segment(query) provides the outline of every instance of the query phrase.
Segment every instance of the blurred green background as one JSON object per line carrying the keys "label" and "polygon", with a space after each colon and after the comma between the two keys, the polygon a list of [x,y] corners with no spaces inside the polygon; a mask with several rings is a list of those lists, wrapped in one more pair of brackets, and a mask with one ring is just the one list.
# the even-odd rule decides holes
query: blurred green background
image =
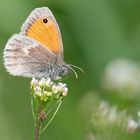
{"label": "blurred green background", "polygon": [[[105,100],[111,104],[117,106],[121,110],[126,109],[130,115],[135,117],[140,108],[140,95],[138,94],[134,97],[130,99],[121,96],[116,89],[111,90],[107,89],[102,86],[102,81],[105,70],[109,63],[118,58],[123,58],[132,60],[139,65],[140,61],[140,0],[68,0],[23,0],[0,0],[0,52],[1,56],[0,67],[0,140],[29,140],[33,139],[34,132],[33,131],[33,124],[30,103],[30,91],[29,87],[30,79],[10,76],[6,71],[3,65],[3,50],[8,39],[13,33],[18,33],[22,24],[33,9],[37,7],[47,6],[52,10],[59,24],[63,39],[65,60],[67,62],[79,66],[84,69],[85,74],[78,72],[79,77],[77,80],[73,75],[65,80],[69,88],[68,96],[65,99],[59,112],[54,120],[47,130],[42,136],[41,139],[58,140],[84,140],[87,132],[86,120],[83,116],[86,114],[81,113],[81,99],[86,98],[86,96],[89,92],[93,92],[93,96],[96,95],[100,97],[100,100]],[[94,99],[90,106],[87,101],[82,101],[82,106],[94,108]],[[140,135],[136,133],[133,139],[139,139]],[[127,97],[127,90],[123,90]],[[132,92],[128,94],[133,94],[133,89]],[[140,93],[140,90],[135,91]]]}

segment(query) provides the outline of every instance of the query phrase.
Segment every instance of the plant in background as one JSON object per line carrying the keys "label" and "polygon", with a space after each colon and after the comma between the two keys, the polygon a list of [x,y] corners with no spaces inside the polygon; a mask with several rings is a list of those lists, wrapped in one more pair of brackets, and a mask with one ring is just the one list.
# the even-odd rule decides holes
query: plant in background
{"label": "plant in background", "polygon": [[[94,92],[94,93],[85,94],[87,95],[81,99],[79,106],[80,111],[83,117],[84,114],[84,119],[86,123],[86,128],[88,132],[87,131],[86,138],[84,139],[89,140],[131,140],[135,139],[133,137],[134,135],[140,127],[140,113],[138,113],[138,118],[136,121],[134,118],[127,114],[126,110],[122,111],[119,110],[117,106],[111,106],[107,101],[103,100],[100,99],[98,95],[97,97],[97,93]],[[85,105],[86,103],[86,107]]]}
{"label": "plant in background", "polygon": [[38,79],[33,78],[31,82],[31,104],[33,116],[35,128],[35,140],[39,140],[39,137],[42,132],[44,132],[51,122],[55,116],[59,109],[61,105],[63,97],[67,95],[68,89],[65,84],[58,82],[53,82],[50,78],[46,79],[42,78],[41,80],[36,80]]}
{"label": "plant in background", "polygon": [[108,64],[104,73],[102,82],[103,88],[109,91],[115,91],[120,94],[119,95],[125,99],[134,99],[139,96],[140,90],[140,64],[135,62],[135,61],[128,59],[115,59],[110,63]]}
{"label": "plant in background", "polygon": [[140,112],[138,112],[137,115],[137,119],[135,120],[134,118],[130,118],[128,121],[127,128],[127,132],[131,134],[132,134],[138,130],[140,130]]}
{"label": "plant in background", "polygon": [[130,138],[126,130],[127,130],[128,121],[130,117],[128,115],[127,117],[126,111],[118,111],[117,107],[115,106],[110,106],[107,102],[103,101],[102,100],[100,104],[94,112],[92,112],[91,117],[91,131],[93,134],[96,140],[125,140]]}

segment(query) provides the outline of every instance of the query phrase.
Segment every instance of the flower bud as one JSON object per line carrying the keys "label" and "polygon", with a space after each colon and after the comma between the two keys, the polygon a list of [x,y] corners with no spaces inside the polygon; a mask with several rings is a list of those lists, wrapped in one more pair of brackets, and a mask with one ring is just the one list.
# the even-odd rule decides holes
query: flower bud
{"label": "flower bud", "polygon": [[66,96],[68,92],[68,88],[66,87],[63,88],[62,96]]}

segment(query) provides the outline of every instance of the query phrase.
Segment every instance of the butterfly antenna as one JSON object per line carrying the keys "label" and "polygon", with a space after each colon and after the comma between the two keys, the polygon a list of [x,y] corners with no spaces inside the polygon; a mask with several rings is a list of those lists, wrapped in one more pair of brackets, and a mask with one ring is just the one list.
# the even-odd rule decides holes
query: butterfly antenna
{"label": "butterfly antenna", "polygon": [[76,68],[82,72],[83,73],[85,73],[83,69],[79,67],[72,64],[69,64],[69,66]]}
{"label": "butterfly antenna", "polygon": [[72,70],[75,75],[75,76],[77,80],[78,76],[75,70],[69,65],[67,66]]}

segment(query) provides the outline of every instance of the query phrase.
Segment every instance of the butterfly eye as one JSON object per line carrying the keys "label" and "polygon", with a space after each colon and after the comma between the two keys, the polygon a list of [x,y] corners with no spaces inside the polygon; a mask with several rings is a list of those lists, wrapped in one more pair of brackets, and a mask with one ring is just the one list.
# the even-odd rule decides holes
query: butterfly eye
{"label": "butterfly eye", "polygon": [[46,23],[49,21],[47,19],[43,19],[43,22]]}

